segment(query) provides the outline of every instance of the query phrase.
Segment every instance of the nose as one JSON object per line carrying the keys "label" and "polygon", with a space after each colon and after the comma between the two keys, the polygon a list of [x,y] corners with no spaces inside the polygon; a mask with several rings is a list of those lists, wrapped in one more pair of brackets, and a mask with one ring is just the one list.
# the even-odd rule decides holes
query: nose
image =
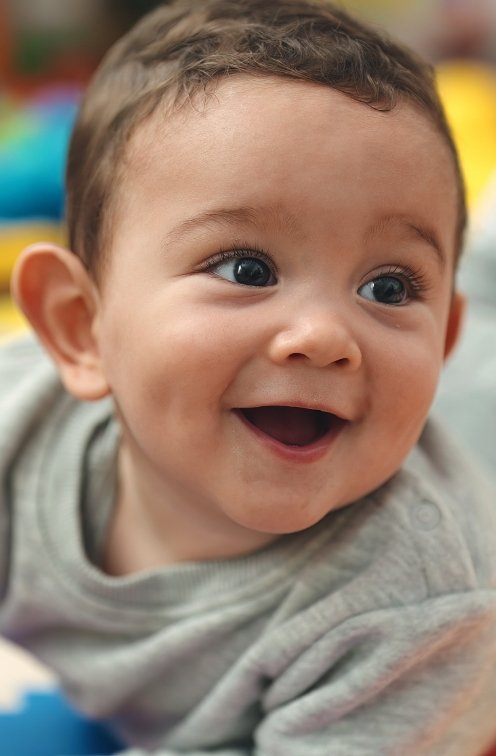
{"label": "nose", "polygon": [[278,330],[271,340],[269,347],[269,358],[280,365],[289,361],[304,360],[318,367],[333,365],[352,371],[358,369],[362,362],[362,353],[359,345],[351,330],[340,316],[327,310],[320,309],[303,314],[295,313],[290,322]]}

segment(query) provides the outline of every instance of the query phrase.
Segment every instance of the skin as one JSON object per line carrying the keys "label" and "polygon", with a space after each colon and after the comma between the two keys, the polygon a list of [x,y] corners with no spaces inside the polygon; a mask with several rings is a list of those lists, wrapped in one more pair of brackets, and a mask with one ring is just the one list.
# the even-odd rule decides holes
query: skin
{"label": "skin", "polygon": [[[158,112],[135,132],[128,146],[126,176],[119,190],[113,236],[103,280],[92,295],[91,333],[99,356],[101,381],[114,398],[124,428],[119,462],[120,490],[109,533],[106,568],[117,575],[178,561],[225,558],[260,549],[280,535],[308,528],[329,513],[371,492],[394,474],[418,439],[435,393],[443,362],[457,336],[460,304],[452,289],[457,204],[454,170],[448,148],[425,116],[406,103],[387,113],[378,112],[323,86],[278,79],[256,79],[238,76],[221,83],[203,109],[185,109],[167,118]],[[324,410],[347,420],[327,441],[308,448],[283,446],[246,425],[236,409],[269,405],[290,405]],[[273,271],[269,286],[246,286],[233,280],[234,261],[217,259],[218,251],[247,250],[246,257],[256,257],[263,250]],[[372,283],[387,275],[400,283],[401,303],[376,301]]]}

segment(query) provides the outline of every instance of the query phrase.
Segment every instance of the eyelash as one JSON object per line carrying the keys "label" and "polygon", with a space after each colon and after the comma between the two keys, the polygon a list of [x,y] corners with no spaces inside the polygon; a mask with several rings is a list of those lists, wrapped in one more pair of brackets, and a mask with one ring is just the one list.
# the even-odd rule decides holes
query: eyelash
{"label": "eyelash", "polygon": [[417,300],[421,300],[425,299],[431,288],[427,277],[420,269],[416,269],[408,265],[388,265],[385,269],[378,272],[368,279],[365,283],[369,282],[378,278],[391,276],[400,278],[407,287],[409,296]]}
{"label": "eyelash", "polygon": [[[198,267],[199,272],[211,270],[221,263],[234,259],[242,259],[248,257],[254,257],[263,261],[272,271],[273,275],[277,276],[278,270],[269,254],[263,249],[252,244],[243,243],[230,248],[221,249]],[[417,300],[424,300],[431,288],[426,275],[420,270],[407,265],[401,265],[391,264],[371,277],[368,282],[384,276],[394,276],[402,279],[407,287],[409,296]]]}
{"label": "eyelash", "polygon": [[221,263],[227,261],[234,259],[243,259],[248,257],[260,259],[269,267],[273,275],[277,276],[277,268],[267,252],[253,244],[241,244],[233,248],[222,249],[217,253],[201,264],[198,268],[199,271],[209,271]]}

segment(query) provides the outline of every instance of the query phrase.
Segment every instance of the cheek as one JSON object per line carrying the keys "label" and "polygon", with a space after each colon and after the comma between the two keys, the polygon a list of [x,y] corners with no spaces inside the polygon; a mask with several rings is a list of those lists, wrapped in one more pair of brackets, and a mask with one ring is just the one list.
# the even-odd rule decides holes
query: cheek
{"label": "cheek", "polygon": [[208,311],[191,303],[188,307],[175,306],[169,301],[167,307],[144,309],[135,318],[124,308],[114,312],[104,323],[102,342],[106,375],[123,412],[150,414],[180,409],[184,414],[201,406],[210,406],[218,402],[250,354],[240,323],[227,318],[223,312]]}
{"label": "cheek", "polygon": [[403,333],[393,339],[383,341],[381,352],[373,362],[373,376],[370,381],[376,388],[376,397],[380,399],[377,406],[384,412],[388,412],[390,424],[398,429],[404,428],[407,434],[414,428],[422,425],[429,410],[435,394],[442,366],[442,357],[441,344],[436,342],[434,331],[430,334]]}

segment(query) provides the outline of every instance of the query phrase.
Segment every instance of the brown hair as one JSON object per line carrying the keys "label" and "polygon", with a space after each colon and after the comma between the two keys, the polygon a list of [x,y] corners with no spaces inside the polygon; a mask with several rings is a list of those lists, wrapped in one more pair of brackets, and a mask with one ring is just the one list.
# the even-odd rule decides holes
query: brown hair
{"label": "brown hair", "polygon": [[386,35],[354,18],[325,0],[176,0],[151,12],[110,49],[87,91],[72,136],[67,167],[67,215],[70,246],[95,276],[112,226],[112,198],[123,171],[122,160],[126,143],[136,126],[164,102],[171,107],[179,107],[220,77],[242,73],[258,76],[282,76],[326,85],[378,110],[389,111],[402,99],[414,103],[432,121],[451,150],[458,182],[459,202],[456,256],[460,254],[466,222],[465,190],[456,148],[436,89],[432,67],[407,48],[392,41]]}

